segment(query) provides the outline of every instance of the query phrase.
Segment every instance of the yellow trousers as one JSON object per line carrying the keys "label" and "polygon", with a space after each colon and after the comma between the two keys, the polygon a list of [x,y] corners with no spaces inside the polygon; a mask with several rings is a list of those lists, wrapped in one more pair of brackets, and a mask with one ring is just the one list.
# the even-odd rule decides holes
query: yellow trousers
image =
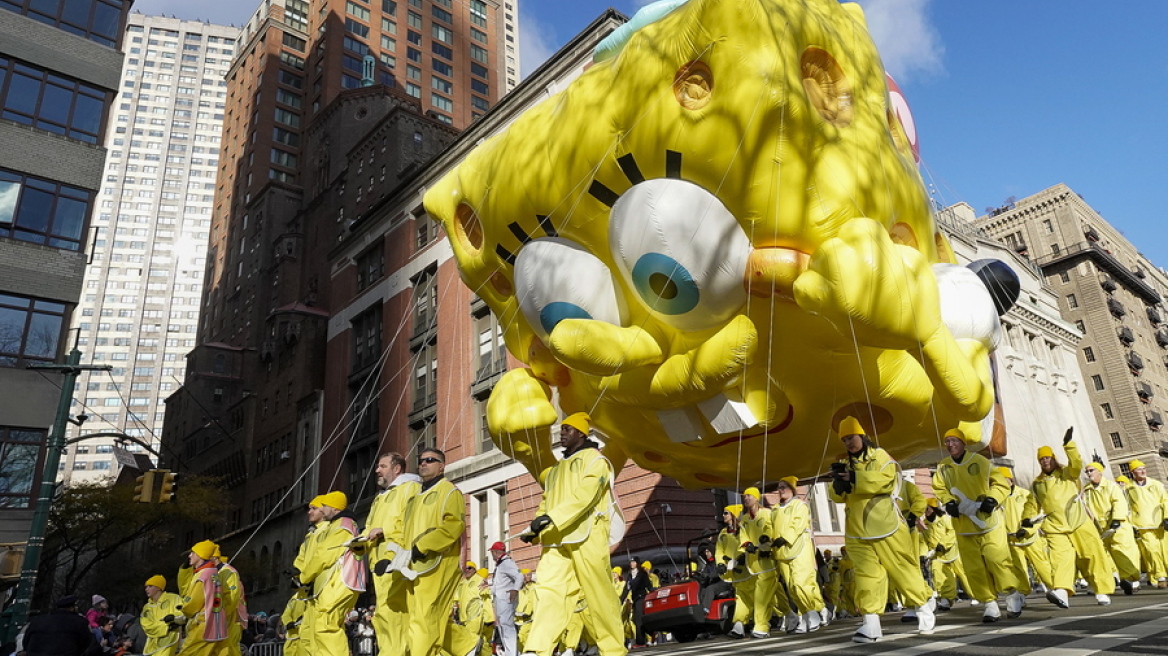
{"label": "yellow trousers", "polygon": [[1018,590],[1027,595],[1030,591],[1029,582],[1024,570],[1017,569],[1011,555],[1011,550],[1007,540],[1004,525],[1000,524],[995,528],[981,535],[957,535],[957,545],[966,574],[967,591],[973,599],[986,603],[996,599],[999,593],[1006,593]]}
{"label": "yellow trousers", "polygon": [[1140,552],[1136,540],[1135,534],[1130,525],[1123,522],[1118,529],[1110,536],[1104,540],[1104,544],[1114,564],[1116,572],[1122,581],[1138,581],[1141,573],[1140,562]]}
{"label": "yellow trousers", "polygon": [[1082,572],[1093,590],[1098,594],[1112,594],[1115,589],[1115,584],[1101,539],[1094,526],[1085,522],[1070,533],[1051,533],[1046,535],[1052,567],[1053,588],[1066,590],[1073,594],[1076,568]]}
{"label": "yellow trousers", "polygon": [[[1049,547],[1047,540],[1041,535],[1037,535],[1029,545],[1013,547],[1016,552],[1021,552],[1020,558],[1030,566],[1038,580],[1049,589],[1054,589],[1052,567],[1050,562]],[[1024,565],[1022,571],[1026,571]]]}
{"label": "yellow trousers", "polygon": [[940,598],[952,601],[956,599],[958,590],[957,585],[957,568],[956,561],[943,562],[935,557],[930,564],[930,571],[933,581],[933,587]]}
{"label": "yellow trousers", "polygon": [[771,570],[754,576],[747,580],[736,584],[736,603],[734,621],[744,623],[753,622],[756,631],[763,632],[769,632],[770,620],[775,610],[776,602],[777,576],[775,571]]}
{"label": "yellow trousers", "polygon": [[816,563],[813,549],[808,544],[794,559],[778,561],[779,575],[786,583],[791,600],[801,614],[813,611],[817,611],[825,607],[824,599],[816,578]]}
{"label": "yellow trousers", "polygon": [[855,578],[855,602],[861,614],[883,614],[887,598],[887,588],[889,581],[900,591],[906,606],[913,608],[926,604],[932,594],[921,573],[917,554],[912,551],[912,543],[907,528],[901,523],[895,532],[883,538],[869,539],[846,538],[847,551],[854,564]]}
{"label": "yellow trousers", "polygon": [[203,622],[193,619],[186,624],[186,634],[179,652],[179,656],[225,656],[227,652],[227,640],[209,642],[203,639],[205,627]]}
{"label": "yellow trousers", "polygon": [[1137,538],[1140,554],[1143,561],[1143,569],[1148,573],[1149,583],[1154,584],[1159,580],[1168,577],[1168,570],[1166,572],[1164,534],[1164,528],[1155,529],[1145,529],[1137,530]]}
{"label": "yellow trousers", "polygon": [[459,562],[456,557],[444,556],[434,569],[407,583],[408,629],[406,639],[410,656],[437,656],[441,651],[444,638],[451,626],[450,617],[453,602],[459,581]]}
{"label": "yellow trousers", "polygon": [[371,575],[376,595],[376,605],[372,622],[376,637],[379,656],[403,656],[406,652],[406,636],[408,624],[408,613],[406,587],[403,577],[398,573],[392,572],[381,576]]}
{"label": "yellow trousers", "polygon": [[302,643],[299,634],[299,629],[286,632],[285,642],[283,648],[283,656],[301,656],[307,652],[303,652]]}
{"label": "yellow trousers", "polygon": [[449,626],[443,637],[442,648],[445,653],[464,656],[474,650],[480,636],[481,620],[470,626],[449,622]]}
{"label": "yellow trousers", "polygon": [[[543,656],[551,656],[553,650],[560,640],[568,620],[575,610],[576,597],[568,593],[577,588],[588,604],[585,620],[589,633],[593,637],[602,656],[624,656],[626,652],[619,600],[613,588],[609,560],[608,532],[598,525],[583,542],[576,544],[544,547],[536,571],[535,594],[539,606],[532,618],[532,627],[525,643],[525,650]],[[410,656],[425,656],[412,652]]]}

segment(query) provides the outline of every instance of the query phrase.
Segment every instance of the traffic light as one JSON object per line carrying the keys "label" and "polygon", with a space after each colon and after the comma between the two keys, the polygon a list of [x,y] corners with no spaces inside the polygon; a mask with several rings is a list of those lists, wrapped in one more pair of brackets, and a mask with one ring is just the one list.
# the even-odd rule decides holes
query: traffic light
{"label": "traffic light", "polygon": [[155,472],[152,470],[144,473],[136,478],[136,484],[134,492],[133,500],[137,502],[146,503],[151,503],[154,499],[154,486]]}
{"label": "traffic light", "polygon": [[178,474],[165,470],[159,470],[155,473],[161,474],[161,486],[157,500],[161,503],[176,501],[177,485],[177,478]]}

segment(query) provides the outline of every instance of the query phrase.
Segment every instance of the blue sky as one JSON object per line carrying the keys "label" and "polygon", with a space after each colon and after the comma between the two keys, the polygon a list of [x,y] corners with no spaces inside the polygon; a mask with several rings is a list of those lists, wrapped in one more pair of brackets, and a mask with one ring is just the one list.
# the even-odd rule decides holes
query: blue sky
{"label": "blue sky", "polygon": [[[1021,198],[1060,182],[1068,184],[1160,267],[1168,267],[1168,221],[1164,220],[1168,181],[1168,3],[1163,0],[1127,0],[1117,3],[1070,0],[1059,3],[1010,0],[861,0],[888,70],[896,77],[912,109],[920,134],[923,176],[940,203],[968,202],[980,214],[988,207],[1002,205],[1010,196]],[[519,0],[523,72],[534,70],[544,59],[611,6],[630,16],[646,2],[635,0]],[[258,3],[241,0],[138,0],[135,10],[238,24],[247,20]]]}

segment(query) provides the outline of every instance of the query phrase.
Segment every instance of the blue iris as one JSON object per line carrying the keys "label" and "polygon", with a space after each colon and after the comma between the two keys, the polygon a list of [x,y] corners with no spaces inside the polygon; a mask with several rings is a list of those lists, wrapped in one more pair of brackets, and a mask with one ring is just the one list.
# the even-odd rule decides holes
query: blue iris
{"label": "blue iris", "polygon": [[638,259],[632,271],[632,279],[637,292],[649,307],[655,311],[667,315],[679,315],[684,314],[695,308],[700,300],[700,290],[688,270],[671,257],[658,253],[647,253]]}
{"label": "blue iris", "polygon": [[550,335],[556,325],[560,322],[566,319],[592,319],[592,316],[584,309],[572,303],[566,302],[552,302],[540,310],[539,316],[541,324],[545,332]]}

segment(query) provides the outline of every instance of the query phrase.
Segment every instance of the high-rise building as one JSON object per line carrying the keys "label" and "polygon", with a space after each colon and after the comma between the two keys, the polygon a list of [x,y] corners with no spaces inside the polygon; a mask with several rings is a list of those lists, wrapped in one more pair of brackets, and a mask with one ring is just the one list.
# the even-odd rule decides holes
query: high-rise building
{"label": "high-rise building", "polygon": [[17,542],[27,538],[45,457],[45,441],[61,395],[61,375],[25,369],[27,364],[59,362],[71,345],[66,331],[82,290],[90,233],[90,222],[102,176],[107,111],[118,89],[123,54],[119,51],[129,0],[72,0],[67,3],[30,0],[4,0],[0,2],[0,391],[0,542]]}
{"label": "high-rise building", "polygon": [[[112,366],[111,372],[83,372],[78,379],[76,398],[90,420],[69,434],[104,432],[125,434],[159,446],[165,398],[182,383],[185,354],[194,348],[226,100],[226,73],[233,57],[238,28],[134,13],[128,17],[119,95],[109,115],[106,142],[109,153],[93,227],[93,254],[85,276],[85,288],[73,320],[84,361]],[[87,482],[117,474],[113,438],[98,438],[75,444],[62,460],[62,480]],[[128,451],[142,451],[137,444],[129,443]]]}
{"label": "high-rise building", "polygon": [[1076,350],[1094,413],[1115,473],[1128,473],[1128,461],[1137,457],[1147,465],[1149,476],[1163,480],[1168,474],[1168,446],[1162,434],[1168,390],[1168,326],[1162,299],[1168,291],[1168,277],[1070,187],[1060,184],[999,208],[978,219],[976,225],[1022,254],[1041,270],[1048,286],[1057,293],[1061,316],[1085,335]]}

